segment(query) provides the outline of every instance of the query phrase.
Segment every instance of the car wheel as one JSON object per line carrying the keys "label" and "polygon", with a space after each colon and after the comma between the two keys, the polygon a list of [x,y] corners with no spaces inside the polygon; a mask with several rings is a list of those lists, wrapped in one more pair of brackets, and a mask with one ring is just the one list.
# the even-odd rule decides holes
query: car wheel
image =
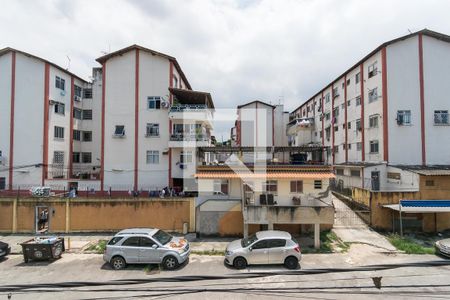
{"label": "car wheel", "polygon": [[284,264],[286,268],[290,269],[294,269],[298,268],[298,259],[294,257],[291,256],[286,258]]}
{"label": "car wheel", "polygon": [[235,258],[233,262],[233,266],[237,269],[244,269],[247,265],[247,261],[242,257],[238,257],[236,258]]}
{"label": "car wheel", "polygon": [[111,264],[113,268],[113,269],[118,270],[124,269],[126,267],[126,263],[124,259],[122,257],[118,256],[111,258]]}
{"label": "car wheel", "polygon": [[163,263],[163,267],[168,270],[173,270],[177,268],[179,264],[177,259],[173,256],[168,256],[164,258]]}

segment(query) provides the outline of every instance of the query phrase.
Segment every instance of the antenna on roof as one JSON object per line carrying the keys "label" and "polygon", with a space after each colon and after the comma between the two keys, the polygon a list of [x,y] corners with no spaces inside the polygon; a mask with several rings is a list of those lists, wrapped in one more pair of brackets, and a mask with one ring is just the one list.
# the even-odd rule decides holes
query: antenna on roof
{"label": "antenna on roof", "polygon": [[68,65],[66,69],[67,72],[70,68],[71,59],[70,58],[67,54],[66,56],[68,60]]}
{"label": "antenna on roof", "polygon": [[414,33],[408,28],[409,29],[407,29],[410,34]]}

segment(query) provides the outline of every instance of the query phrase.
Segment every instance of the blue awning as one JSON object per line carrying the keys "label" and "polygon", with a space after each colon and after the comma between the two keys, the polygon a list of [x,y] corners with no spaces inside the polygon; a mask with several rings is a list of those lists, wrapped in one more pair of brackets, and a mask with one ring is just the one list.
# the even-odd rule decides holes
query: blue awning
{"label": "blue awning", "polygon": [[450,200],[400,200],[400,204],[395,204],[383,205],[383,207],[391,209],[396,211],[400,211],[406,213],[433,213],[446,212],[450,212]]}

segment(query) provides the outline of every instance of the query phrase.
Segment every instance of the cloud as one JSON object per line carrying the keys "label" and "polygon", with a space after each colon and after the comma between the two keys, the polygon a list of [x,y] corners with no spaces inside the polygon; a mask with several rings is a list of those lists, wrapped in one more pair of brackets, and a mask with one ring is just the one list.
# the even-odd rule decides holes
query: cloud
{"label": "cloud", "polygon": [[71,70],[86,79],[91,73],[91,68],[97,65],[95,58],[101,56],[103,51],[112,51],[136,43],[177,57],[194,89],[211,92],[218,108],[229,108],[256,99],[276,103],[283,101],[287,110],[292,110],[369,52],[385,41],[425,27],[445,33],[450,33],[450,25],[448,21],[449,1],[431,0],[427,1],[413,0],[392,1],[384,0],[351,0],[347,1],[329,0],[263,0],[227,1],[223,0],[151,1],[129,0],[72,1],[66,0],[16,1],[2,1],[0,13],[0,47],[12,46],[43,57],[63,66],[67,65],[67,55],[71,60]]}

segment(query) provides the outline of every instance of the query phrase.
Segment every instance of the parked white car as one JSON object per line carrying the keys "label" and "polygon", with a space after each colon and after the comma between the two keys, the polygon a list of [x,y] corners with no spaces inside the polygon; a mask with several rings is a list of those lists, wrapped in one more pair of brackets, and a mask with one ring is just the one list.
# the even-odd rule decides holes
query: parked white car
{"label": "parked white car", "polygon": [[145,228],[135,228],[131,229],[126,229],[119,232],[108,242],[103,258],[107,262],[111,264],[113,268],[117,270],[125,268],[127,264],[145,264],[154,263],[161,264],[166,269],[173,270],[188,259],[190,252],[190,246],[186,239],[179,237],[175,237],[159,229]]}
{"label": "parked white car", "polygon": [[225,255],[225,262],[228,264],[233,266],[238,269],[244,268],[248,265],[255,264],[283,264],[290,269],[296,269],[298,266],[301,259],[301,251],[298,242],[292,237],[290,233],[282,231],[260,231],[255,234],[245,238],[231,242],[227,247]]}
{"label": "parked white car", "polygon": [[440,240],[435,243],[435,247],[437,251],[441,254],[445,256],[450,257],[450,238],[446,239]]}

